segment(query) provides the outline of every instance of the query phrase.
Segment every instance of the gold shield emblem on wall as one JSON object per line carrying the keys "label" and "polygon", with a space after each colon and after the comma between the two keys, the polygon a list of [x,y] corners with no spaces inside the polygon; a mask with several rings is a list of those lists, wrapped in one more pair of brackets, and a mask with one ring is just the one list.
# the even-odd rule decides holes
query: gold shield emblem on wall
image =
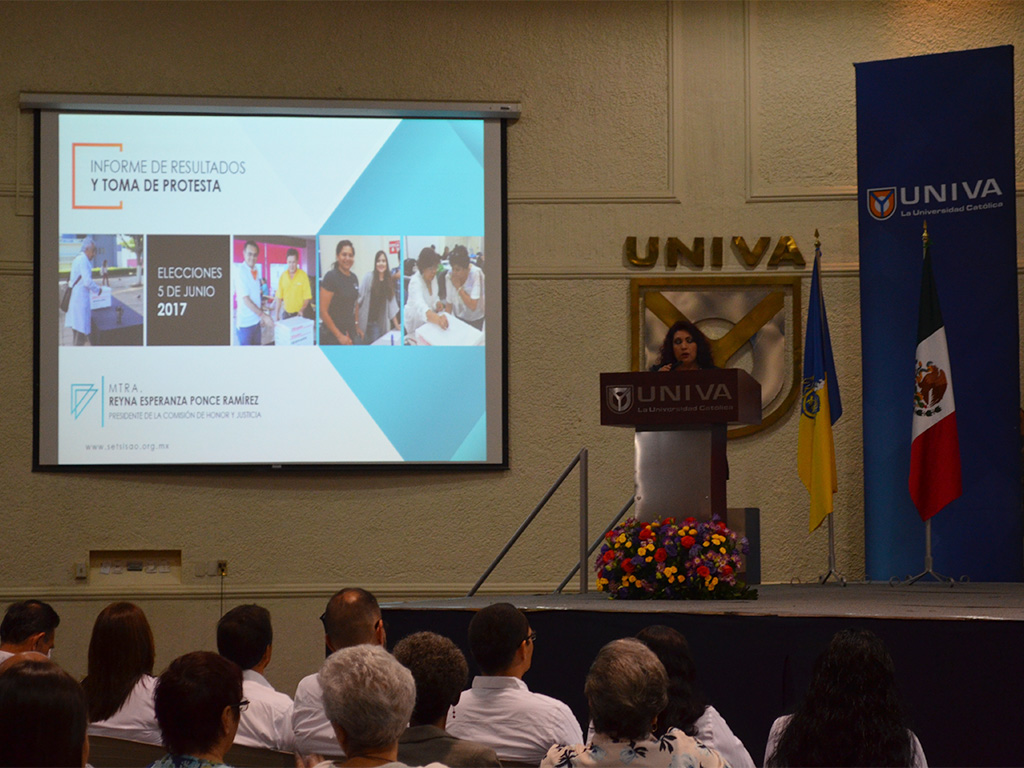
{"label": "gold shield emblem on wall", "polygon": [[731,427],[728,431],[729,438],[749,435],[774,423],[789,409],[798,396],[802,358],[802,336],[800,316],[800,288],[802,275],[744,275],[735,277],[640,278],[631,280],[631,346],[633,371],[647,370],[656,363],[668,329],[678,320],[687,320],[695,324],[710,341],[715,366],[726,368],[741,368],[751,374],[762,386],[762,424]]}

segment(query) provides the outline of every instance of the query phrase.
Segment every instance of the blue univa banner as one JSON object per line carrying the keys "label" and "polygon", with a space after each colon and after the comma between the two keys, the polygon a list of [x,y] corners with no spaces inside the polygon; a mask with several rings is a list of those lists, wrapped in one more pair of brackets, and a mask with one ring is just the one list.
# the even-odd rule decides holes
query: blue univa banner
{"label": "blue univa banner", "polygon": [[1024,575],[1022,545],[1020,397],[1015,188],[1013,47],[1000,47],[856,64],[860,289],[862,330],[866,567],[868,580],[900,578],[925,570],[925,528],[911,500],[908,487],[915,380],[915,357],[922,269],[922,229],[927,220],[933,269],[946,331],[962,465],[962,495],[931,518],[934,571],[977,581],[1020,581]]}

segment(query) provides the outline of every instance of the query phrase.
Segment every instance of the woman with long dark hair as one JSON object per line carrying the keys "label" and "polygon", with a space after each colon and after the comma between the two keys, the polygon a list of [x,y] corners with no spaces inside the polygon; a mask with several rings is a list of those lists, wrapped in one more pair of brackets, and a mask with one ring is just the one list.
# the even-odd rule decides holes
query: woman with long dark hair
{"label": "woman with long dark hair", "polygon": [[735,736],[724,719],[713,706],[709,705],[696,681],[697,671],[685,636],[676,630],[662,625],[652,625],[641,630],[636,637],[655,653],[664,666],[668,677],[668,704],[658,717],[655,735],[661,735],[671,728],[676,728],[718,752],[732,768],[755,768],[752,759],[740,739]]}
{"label": "woman with long dark hair", "polygon": [[834,636],[826,649],[816,660],[808,690],[794,714],[781,717],[774,722],[769,735],[765,759],[766,766],[907,766],[926,768],[927,763],[919,741],[908,728],[896,684],[893,661],[881,639],[869,630],[842,630]]}
{"label": "woman with long dark hair", "polygon": [[675,370],[698,370],[715,368],[710,343],[705,335],[691,322],[684,320],[678,320],[670,327],[662,343],[658,361],[649,369],[653,372],[667,372]]}
{"label": "woman with long dark hair", "polygon": [[375,254],[374,269],[365,275],[360,287],[359,300],[359,326],[364,329],[363,343],[371,344],[390,330],[399,328],[399,310],[387,255],[382,249]]}
{"label": "woman with long dark hair", "polygon": [[103,609],[95,621],[88,649],[88,672],[82,684],[87,696],[90,722],[89,734],[122,738],[154,744],[162,743],[154,709],[154,695],[156,680],[152,675],[155,657],[155,649],[152,631],[143,611],[131,602],[115,602]]}
{"label": "woman with long dark hair", "polygon": [[16,654],[0,665],[0,765],[17,767],[42,766],[52,768],[57,766],[80,767],[88,763],[88,743],[86,739],[87,711],[85,696],[78,682],[49,659],[35,652]]}

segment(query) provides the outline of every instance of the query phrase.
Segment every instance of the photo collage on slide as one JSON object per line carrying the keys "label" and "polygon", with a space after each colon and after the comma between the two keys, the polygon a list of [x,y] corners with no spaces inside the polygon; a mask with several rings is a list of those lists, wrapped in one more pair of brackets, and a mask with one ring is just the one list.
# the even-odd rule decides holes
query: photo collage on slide
{"label": "photo collage on slide", "polygon": [[65,346],[296,346],[311,345],[396,346],[483,346],[486,289],[483,236],[318,235],[300,236],[220,235],[61,234],[59,246],[60,345]]}

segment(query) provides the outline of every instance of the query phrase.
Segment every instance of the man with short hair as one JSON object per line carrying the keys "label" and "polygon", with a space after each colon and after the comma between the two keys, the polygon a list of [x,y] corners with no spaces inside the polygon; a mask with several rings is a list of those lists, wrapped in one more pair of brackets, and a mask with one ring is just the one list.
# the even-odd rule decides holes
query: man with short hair
{"label": "man with short hair", "polygon": [[287,694],[275,690],[263,675],[271,660],[273,636],[269,611],[259,605],[251,604],[236,607],[222,617],[217,626],[217,645],[219,653],[239,666],[243,671],[243,695],[249,702],[248,708],[241,712],[239,724],[233,743],[290,752],[294,746],[292,719],[293,702]]}
{"label": "man with short hair", "polygon": [[287,270],[280,275],[279,281],[276,293],[275,310],[275,319],[279,320],[301,315],[310,304],[312,297],[309,279],[307,273],[298,267],[299,254],[296,248],[289,248],[286,254]]}
{"label": "man with short hair", "polygon": [[0,625],[0,662],[18,653],[35,652],[48,656],[55,645],[55,631],[60,622],[59,616],[50,605],[38,600],[26,600],[13,603],[9,606]]}
{"label": "man with short hair", "polygon": [[522,678],[531,665],[536,637],[524,613],[509,603],[497,603],[481,610],[472,619],[469,626],[469,640],[471,651],[483,675],[474,678],[471,689],[463,691],[458,703],[449,711],[446,729],[451,735],[491,746],[501,761],[538,765],[553,744],[575,744],[583,741],[579,722],[567,705],[557,699],[529,691]]}
{"label": "man with short hair", "polygon": [[239,345],[262,345],[261,328],[273,324],[271,316],[262,310],[262,292],[259,273],[256,264],[259,254],[259,246],[254,240],[246,240],[243,249],[243,263],[233,264],[232,277],[233,293],[236,299],[236,334]]}
{"label": "man with short hair", "polygon": [[407,728],[398,741],[398,761],[411,766],[436,762],[452,768],[470,768],[501,765],[494,750],[484,745],[453,737],[444,730],[449,708],[458,702],[462,690],[468,681],[468,665],[462,652],[449,638],[430,632],[417,632],[401,640],[394,648],[394,658],[411,671],[416,685],[416,702]]}
{"label": "man with short hair", "polygon": [[483,329],[485,312],[484,291],[484,274],[479,268],[471,263],[466,246],[457,244],[452,250],[449,258],[450,270],[445,273],[446,289],[446,310],[479,330]]}
{"label": "man with short hair", "polygon": [[[321,619],[325,633],[325,655],[329,656],[337,650],[365,644],[386,647],[386,634],[378,602],[370,592],[359,588],[344,588],[332,596]],[[342,754],[334,730],[324,711],[323,693],[316,673],[302,679],[298,684],[294,698],[293,727],[296,750],[303,755],[336,756]]]}

